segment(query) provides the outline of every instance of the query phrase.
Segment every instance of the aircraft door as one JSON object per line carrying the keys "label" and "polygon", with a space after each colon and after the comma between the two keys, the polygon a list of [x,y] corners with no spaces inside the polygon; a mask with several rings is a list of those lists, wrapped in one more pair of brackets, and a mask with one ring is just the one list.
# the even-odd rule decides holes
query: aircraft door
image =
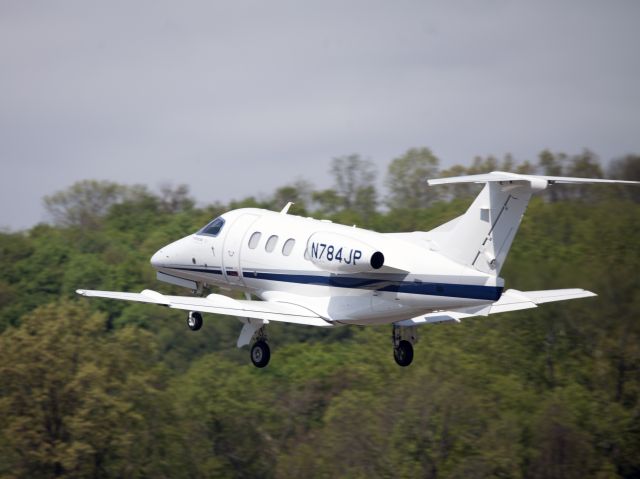
{"label": "aircraft door", "polygon": [[250,226],[257,220],[259,216],[254,214],[243,214],[234,220],[231,225],[224,239],[222,254],[222,269],[223,275],[226,281],[231,284],[244,284],[242,277],[241,264],[241,256],[242,246]]}

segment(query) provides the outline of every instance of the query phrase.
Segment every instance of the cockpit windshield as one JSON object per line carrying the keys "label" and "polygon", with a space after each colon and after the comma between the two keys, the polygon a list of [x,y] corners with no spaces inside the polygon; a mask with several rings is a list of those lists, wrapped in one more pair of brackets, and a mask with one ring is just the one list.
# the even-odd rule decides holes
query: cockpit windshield
{"label": "cockpit windshield", "polygon": [[212,221],[196,233],[200,235],[217,236],[220,232],[224,225],[225,221],[223,218],[219,217]]}

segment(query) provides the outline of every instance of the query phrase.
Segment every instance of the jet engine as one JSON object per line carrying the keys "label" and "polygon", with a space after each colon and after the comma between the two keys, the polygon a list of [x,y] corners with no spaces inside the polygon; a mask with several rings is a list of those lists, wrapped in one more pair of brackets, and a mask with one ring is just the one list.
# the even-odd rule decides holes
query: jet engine
{"label": "jet engine", "polygon": [[326,232],[319,232],[313,234],[308,241],[305,257],[318,267],[324,270],[337,273],[354,273],[371,271],[380,269],[384,264],[385,259],[383,253],[363,242],[341,234]]}

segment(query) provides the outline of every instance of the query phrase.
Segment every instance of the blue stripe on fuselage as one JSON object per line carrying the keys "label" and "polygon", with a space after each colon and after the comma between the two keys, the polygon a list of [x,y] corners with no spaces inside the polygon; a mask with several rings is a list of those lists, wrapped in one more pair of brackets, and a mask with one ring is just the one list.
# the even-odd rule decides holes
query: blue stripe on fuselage
{"label": "blue stripe on fuselage", "polygon": [[[441,296],[498,301],[504,288],[495,286],[471,285],[448,283],[392,280],[383,278],[359,277],[335,275],[298,274],[284,273],[262,272],[249,269],[242,272],[242,276],[248,279],[256,279],[301,284],[329,286],[342,288],[361,289],[421,295]],[[175,267],[170,269],[201,273],[222,274],[221,269],[195,268]]]}
{"label": "blue stripe on fuselage", "polygon": [[331,276],[287,274],[254,272],[244,276],[246,277],[267,280],[303,284],[309,284],[358,289],[368,289],[387,292],[394,292],[421,295],[456,297],[474,299],[498,300],[504,288],[492,286],[406,281],[397,281],[385,279],[365,278],[342,276]]}

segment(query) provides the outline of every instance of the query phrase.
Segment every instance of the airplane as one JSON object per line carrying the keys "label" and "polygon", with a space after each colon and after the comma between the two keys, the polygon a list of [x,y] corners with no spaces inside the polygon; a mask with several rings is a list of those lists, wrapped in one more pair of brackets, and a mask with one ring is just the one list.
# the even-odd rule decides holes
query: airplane
{"label": "airplane", "polygon": [[[163,247],[152,256],[150,261],[158,280],[192,290],[195,296],[172,296],[149,290],[136,293],[77,289],[79,295],[149,303],[188,311],[188,327],[195,332],[203,326],[202,313],[236,316],[243,324],[237,343],[238,348],[250,345],[250,359],[255,367],[264,368],[271,358],[266,326],[272,321],[330,328],[348,325],[372,325],[391,324],[394,359],[399,366],[406,367],[412,363],[419,325],[448,322],[457,323],[467,318],[532,308],[544,303],[597,296],[592,292],[578,288],[535,291],[504,290],[504,280],[499,275],[532,194],[555,184],[572,183],[607,183],[640,184],[632,181],[529,175],[495,171],[490,173],[426,180],[429,186],[460,183],[483,183],[484,187],[464,214],[430,231],[424,232],[385,233],[289,214],[290,202],[279,212],[253,208],[243,208],[224,213],[196,232]],[[246,299],[236,299],[220,294],[203,295],[204,288],[217,285],[222,291],[241,291]]]}

